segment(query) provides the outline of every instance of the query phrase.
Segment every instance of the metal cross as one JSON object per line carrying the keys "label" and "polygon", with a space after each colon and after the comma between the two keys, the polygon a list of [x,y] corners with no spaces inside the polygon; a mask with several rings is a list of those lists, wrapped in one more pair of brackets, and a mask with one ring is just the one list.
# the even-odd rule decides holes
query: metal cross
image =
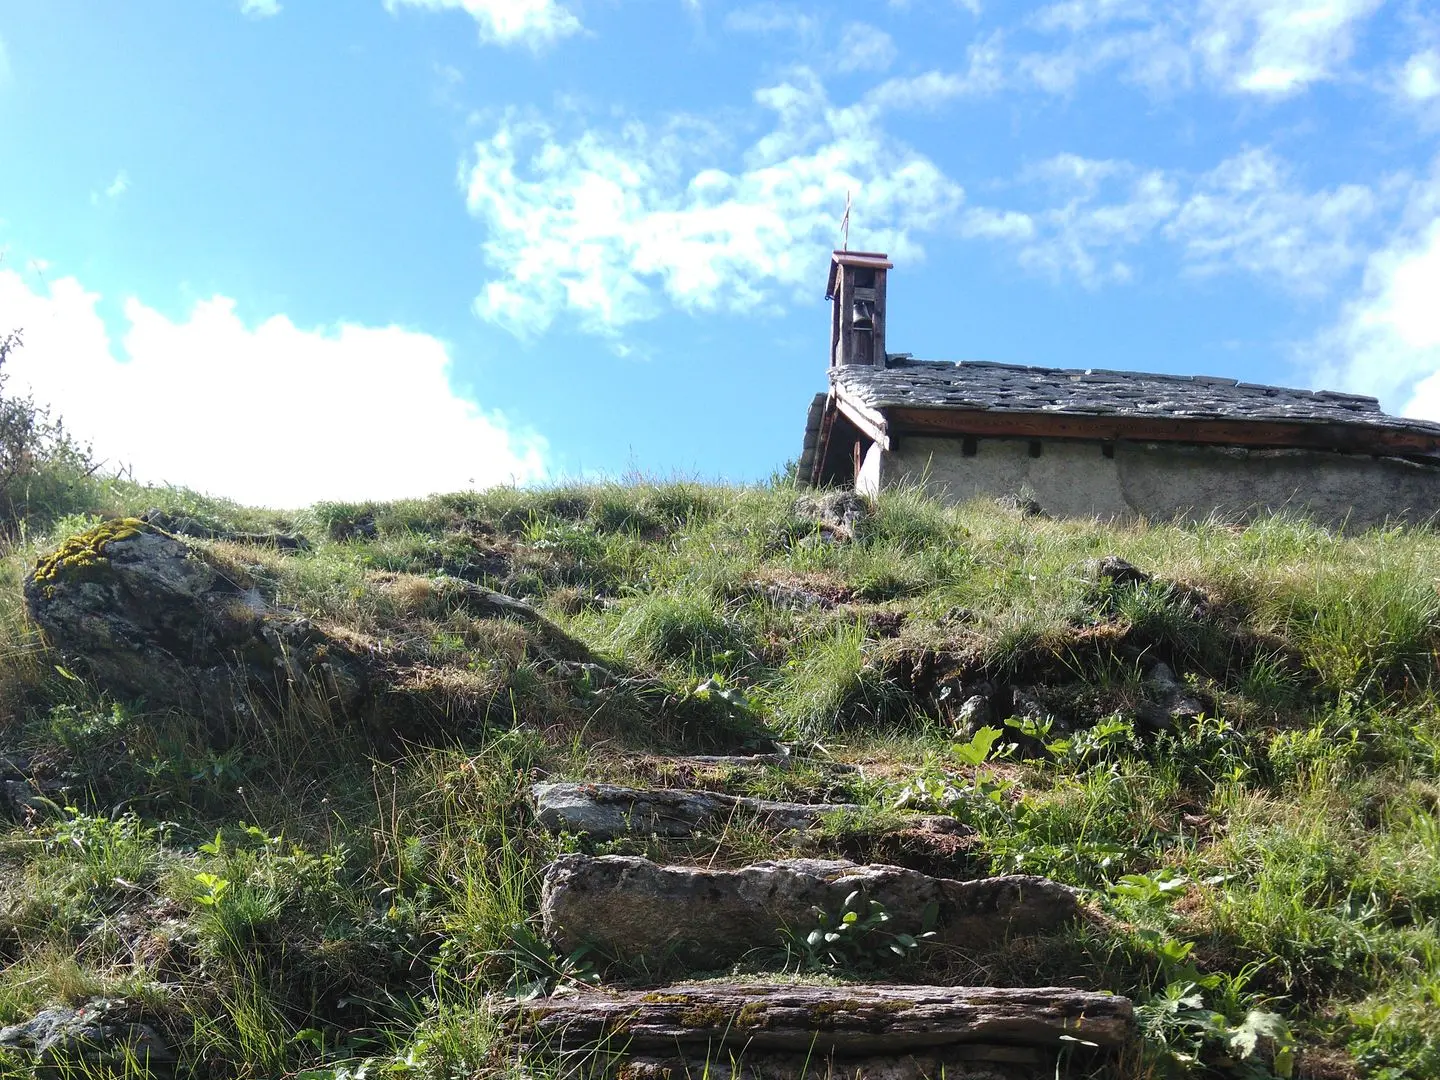
{"label": "metal cross", "polygon": [[844,212],[842,218],[841,224],[842,234],[842,251],[848,251],[848,236],[852,203],[851,196],[851,192],[847,190]]}

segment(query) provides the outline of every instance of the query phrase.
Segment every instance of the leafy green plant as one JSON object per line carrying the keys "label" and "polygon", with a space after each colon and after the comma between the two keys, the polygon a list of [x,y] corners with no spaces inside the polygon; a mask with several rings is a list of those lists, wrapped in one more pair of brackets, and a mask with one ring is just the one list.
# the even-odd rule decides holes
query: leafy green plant
{"label": "leafy green plant", "polygon": [[194,896],[195,902],[204,907],[216,907],[220,905],[225,895],[230,889],[232,883],[227,879],[205,872],[197,872],[194,877],[195,892]]}
{"label": "leafy green plant", "polygon": [[550,995],[559,987],[591,986],[599,983],[589,945],[581,945],[565,956],[558,955],[525,923],[517,923],[508,928],[506,945],[490,951],[489,956],[509,967],[511,972],[506,981],[505,993],[518,1000],[529,1000]]}
{"label": "leafy green plant", "polygon": [[1170,904],[1183,895],[1190,883],[1190,879],[1168,868],[1149,874],[1125,874],[1108,886],[1108,892],[1113,896],[1133,901],[1142,905]]}
{"label": "leafy green plant", "polygon": [[[988,762],[1008,752],[1011,746],[1003,744],[996,747],[1003,730],[989,726],[980,728],[967,742],[950,744],[947,759],[930,756],[904,784],[891,792],[891,803],[897,809],[923,809],[931,812],[952,814],[969,823],[984,817],[1008,814],[1008,797],[1014,787],[1013,782],[984,767]],[[952,761],[971,770],[967,776],[949,767]]]}
{"label": "leafy green plant", "polygon": [[933,901],[923,910],[919,934],[892,931],[887,928],[892,918],[881,902],[865,899],[858,890],[850,892],[837,912],[815,911],[817,925],[807,931],[786,929],[782,931],[789,952],[800,969],[808,971],[847,970],[878,966],[914,956],[922,942],[933,937],[939,908]]}
{"label": "leafy green plant", "polygon": [[87,886],[103,893],[132,888],[148,877],[157,866],[168,827],[147,825],[132,811],[114,817],[86,814],[71,805],[63,809],[68,817],[49,827],[45,843],[49,851],[73,860],[80,869]]}
{"label": "leafy green plant", "polygon": [[1179,981],[1168,983],[1163,990],[1138,1006],[1136,1011],[1142,1034],[1164,1068],[1176,1075],[1187,1074],[1204,1060],[1212,1062],[1231,1074],[1251,1080],[1273,1077],[1289,1078],[1294,1074],[1296,1041],[1287,1022],[1278,1014],[1262,1009],[1250,1009],[1237,1021],[1207,1006],[1202,988],[1197,983]]}
{"label": "leafy green plant", "polygon": [[979,729],[967,742],[952,744],[949,751],[959,764],[969,766],[980,766],[987,762],[993,753],[997,742],[1003,733],[1001,729],[987,726]]}

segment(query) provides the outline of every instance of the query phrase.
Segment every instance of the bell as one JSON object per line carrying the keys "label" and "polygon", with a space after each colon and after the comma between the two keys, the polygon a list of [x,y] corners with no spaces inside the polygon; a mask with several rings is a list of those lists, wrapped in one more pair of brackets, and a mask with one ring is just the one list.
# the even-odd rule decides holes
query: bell
{"label": "bell", "polygon": [[855,330],[874,330],[875,301],[859,299],[854,301],[852,315],[852,325]]}

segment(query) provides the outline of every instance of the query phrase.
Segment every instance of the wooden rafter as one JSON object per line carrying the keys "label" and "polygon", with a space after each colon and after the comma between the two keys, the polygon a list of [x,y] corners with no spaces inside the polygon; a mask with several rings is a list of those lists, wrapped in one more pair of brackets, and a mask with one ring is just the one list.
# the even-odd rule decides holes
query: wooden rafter
{"label": "wooden rafter", "polygon": [[[1280,421],[1167,418],[1120,415],[1063,414],[1048,412],[1006,412],[980,410],[889,407],[879,410],[890,433],[1170,442],[1262,448],[1312,449],[1401,456],[1440,456],[1440,436],[1405,429],[1370,425]],[[853,403],[840,398],[842,408]]]}

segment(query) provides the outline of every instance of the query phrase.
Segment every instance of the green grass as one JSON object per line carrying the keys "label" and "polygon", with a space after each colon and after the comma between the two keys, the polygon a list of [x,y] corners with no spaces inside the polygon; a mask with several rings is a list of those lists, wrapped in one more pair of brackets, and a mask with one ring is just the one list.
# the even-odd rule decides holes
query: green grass
{"label": "green grass", "polygon": [[[1440,1074],[1440,536],[1423,528],[1339,534],[1287,515],[1247,525],[1100,524],[1027,518],[989,503],[947,508],[907,490],[883,496],[851,542],[829,543],[792,510],[793,490],[647,482],[480,492],[393,503],[323,504],[292,514],[256,511],[186,492],[91,479],[14,537],[0,562],[0,748],[49,792],[0,837],[0,1022],[19,1020],[48,1004],[119,995],[181,1047],[180,1076],[340,1078],[369,1060],[370,1074],[435,1078],[530,1071],[484,1008],[487,993],[586,982],[588,958],[552,956],[536,936],[539,874],[563,850],[616,850],[717,867],[790,854],[901,858],[947,873],[1042,873],[1084,889],[1090,916],[1070,931],[973,955],[920,955],[895,977],[1075,985],[1130,994],[1142,1007],[1146,1042],[1106,1076],[1265,1075],[1283,1070],[1292,1037],[1300,1076],[1421,1078]],[[222,532],[302,531],[314,546],[296,553],[215,540],[200,546],[275,603],[405,659],[389,700],[400,738],[379,738],[302,699],[278,715],[259,708],[218,738],[204,719],[111,699],[47,649],[25,617],[18,584],[34,558],[95,518],[155,506]],[[631,783],[680,782],[764,797],[858,802],[865,809],[810,838],[776,835],[743,818],[683,842],[634,837],[599,849],[586,838],[545,835],[529,814],[527,787],[539,775]],[[1040,702],[1052,721],[1000,728],[991,746],[953,728],[961,697],[986,681]],[[901,805],[963,818],[977,833],[963,854],[883,846],[878,838]],[[817,754],[819,764],[677,773],[654,754],[766,747],[777,736]],[[1154,735],[1131,721],[1157,661],[1172,666],[1209,714]],[[463,581],[525,597],[555,623],[555,633],[475,613]],[[1147,585],[1102,588],[1083,567],[1112,553],[1155,575]],[[785,966],[781,955],[748,963],[750,975]],[[1257,1030],[1256,1053],[1236,1055]]]}

